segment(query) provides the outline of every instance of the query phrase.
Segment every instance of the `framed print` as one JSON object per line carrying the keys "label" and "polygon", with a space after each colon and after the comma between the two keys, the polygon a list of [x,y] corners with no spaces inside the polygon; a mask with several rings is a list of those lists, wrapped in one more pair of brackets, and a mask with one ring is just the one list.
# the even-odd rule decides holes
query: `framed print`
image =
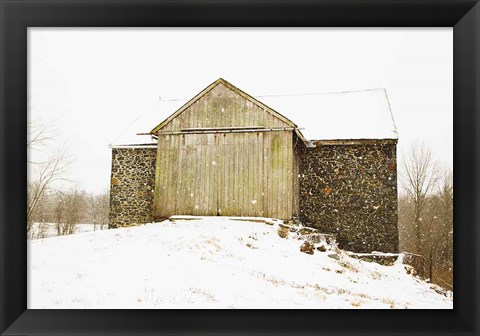
{"label": "framed print", "polygon": [[[2,334],[343,334],[478,334],[478,154],[479,36],[480,6],[476,1],[386,2],[275,2],[55,1],[21,2],[1,1],[1,140],[1,299],[0,330]],[[411,138],[398,136],[397,125],[436,139],[435,153],[447,153],[453,175],[441,174],[429,163],[430,177],[444,193],[407,194],[397,199],[397,158]],[[392,281],[400,275],[357,259],[388,263],[398,257],[399,245],[413,267],[395,263],[400,273],[422,271],[424,280]],[[453,46],[443,48],[438,34],[417,28],[452,27]],[[203,224],[204,216],[228,216],[235,239],[219,239],[225,230],[225,222]],[[67,153],[84,159],[69,176],[58,173],[68,164]],[[330,113],[318,120],[298,112],[310,109],[304,102]],[[33,239],[107,227],[114,230],[32,241]],[[57,143],[61,149],[52,160],[37,153]],[[34,109],[56,121],[51,128],[35,118]],[[429,157],[422,144],[412,148],[411,158]],[[409,241],[428,241],[428,247],[410,252]],[[431,230],[406,239],[422,221]],[[418,197],[428,197],[428,206],[417,216]],[[161,111],[161,115],[143,123],[142,117],[150,111]],[[270,260],[277,253],[284,255],[283,269]],[[255,234],[245,229],[260,222],[266,227]],[[395,118],[395,109],[411,110],[409,117]],[[410,161],[403,158],[399,162],[411,179]],[[82,296],[72,292],[75,283],[85,284]],[[37,186],[25,177],[34,170],[39,177]],[[106,261],[100,269],[88,265],[98,258]],[[316,281],[299,280],[292,273],[315,277]],[[190,265],[183,250],[198,256]],[[441,254],[446,260],[441,267],[432,260]],[[41,193],[44,206],[35,204],[35,193]],[[351,282],[340,290],[333,285],[347,279]],[[398,27],[417,27],[402,36]],[[158,255],[157,244],[168,246],[166,253]],[[282,244],[282,250],[272,249],[272,239]],[[407,89],[413,100],[396,93]],[[316,33],[328,27],[328,39]],[[134,281],[140,281],[144,291],[135,290]],[[72,180],[85,187],[71,188]],[[400,72],[405,82],[395,84]],[[94,226],[77,226],[81,220]],[[364,226],[350,226],[356,220]],[[314,299],[321,292],[323,301]]]}

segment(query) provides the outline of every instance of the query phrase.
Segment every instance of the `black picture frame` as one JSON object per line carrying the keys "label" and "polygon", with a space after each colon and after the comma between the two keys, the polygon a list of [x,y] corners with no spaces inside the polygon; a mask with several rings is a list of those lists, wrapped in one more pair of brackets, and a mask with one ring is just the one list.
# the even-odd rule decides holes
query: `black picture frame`
{"label": "black picture frame", "polygon": [[[476,0],[400,0],[274,1],[224,1],[206,0],[168,1],[124,0],[112,1],[0,0],[1,43],[0,120],[0,156],[0,334],[5,335],[59,335],[208,334],[230,335],[235,334],[299,334],[372,335],[376,334],[415,335],[479,335],[479,323],[479,162],[480,6]],[[26,194],[27,51],[27,27],[150,27],[154,26],[217,27],[233,26],[238,27],[323,27],[453,27],[454,43],[454,181],[455,185],[454,238],[455,293],[453,310],[354,310],[146,310],[27,310],[27,287],[25,214]]]}

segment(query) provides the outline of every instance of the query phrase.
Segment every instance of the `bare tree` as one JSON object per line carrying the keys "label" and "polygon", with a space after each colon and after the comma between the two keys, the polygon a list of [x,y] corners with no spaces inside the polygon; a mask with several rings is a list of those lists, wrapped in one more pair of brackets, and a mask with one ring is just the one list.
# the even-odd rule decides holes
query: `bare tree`
{"label": "bare tree", "polygon": [[406,158],[400,181],[405,193],[400,195],[398,209],[400,249],[405,252],[413,252],[416,256],[414,266],[419,275],[447,289],[453,289],[453,175],[450,169],[441,169],[433,160],[432,152],[424,145],[412,145],[411,151]]}
{"label": "bare tree", "polygon": [[35,150],[37,151],[42,149],[48,141],[53,139],[53,125],[46,123],[39,119],[27,122],[27,150]]}
{"label": "bare tree", "polygon": [[431,150],[424,144],[412,144],[410,152],[404,159],[403,173],[401,177],[402,186],[406,193],[408,201],[413,205],[413,220],[415,240],[416,250],[417,254],[421,252],[422,236],[422,216],[428,201],[428,197],[435,189],[440,176],[438,167],[433,160]]}
{"label": "bare tree", "polygon": [[413,216],[413,210],[412,203],[406,195],[400,194],[398,200],[398,216],[399,238],[399,247],[400,251],[405,252],[416,252],[416,242],[413,236],[412,238],[413,228],[412,222]]}
{"label": "bare tree", "polygon": [[420,246],[412,233],[416,230],[413,225],[415,209],[414,202],[410,201],[406,195],[399,196],[399,228],[400,248],[402,252],[415,251],[419,254],[411,258],[412,265],[420,276],[430,279],[431,282],[439,285],[449,290],[453,290],[453,174],[448,170],[443,170],[439,175],[436,188],[426,197],[425,205],[421,212],[421,239]]}
{"label": "bare tree", "polygon": [[94,229],[95,231],[98,227],[101,231],[108,223],[109,209],[109,193],[108,191],[101,194],[95,195],[91,195],[89,198],[90,219],[94,225]]}
{"label": "bare tree", "polygon": [[[58,148],[52,155],[47,155],[47,143],[54,140],[54,130],[52,126],[39,120],[31,121],[28,125],[27,136],[27,149],[29,152],[29,171],[27,185],[27,234],[31,229],[34,221],[34,217],[39,206],[46,194],[54,183],[64,179],[65,173],[70,163],[67,157],[68,150],[66,146]],[[39,159],[34,161],[30,159],[34,151],[40,152],[42,155],[37,155]]]}
{"label": "bare tree", "polygon": [[68,192],[58,192],[56,196],[55,219],[57,231],[57,235],[67,235],[75,233],[76,226],[83,219],[84,215],[87,198],[85,192],[80,192],[76,189]]}
{"label": "bare tree", "polygon": [[436,279],[439,284],[449,289],[453,289],[453,175],[451,171],[447,170],[443,172],[439,181],[439,187],[437,192],[438,206],[435,210],[437,219],[436,234],[436,242],[433,244],[435,252],[433,257],[436,268],[436,272],[431,272],[430,279],[435,274]]}
{"label": "bare tree", "polygon": [[64,175],[69,165],[67,158],[67,149],[60,149],[54,154],[42,162],[36,163],[36,169],[32,169],[34,175],[28,182],[27,186],[28,190],[27,195],[27,233],[31,228],[33,223],[33,219],[40,202],[42,201],[52,184],[56,182],[64,179]]}
{"label": "bare tree", "polygon": [[443,172],[440,181],[438,194],[442,204],[441,214],[447,226],[451,228],[447,228],[447,232],[452,231],[451,234],[453,235],[453,174],[451,170],[447,170]]}

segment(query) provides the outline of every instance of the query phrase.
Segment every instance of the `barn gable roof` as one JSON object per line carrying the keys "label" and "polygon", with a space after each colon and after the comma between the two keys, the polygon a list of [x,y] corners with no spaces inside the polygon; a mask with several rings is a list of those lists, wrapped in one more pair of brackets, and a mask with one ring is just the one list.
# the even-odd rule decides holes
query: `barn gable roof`
{"label": "barn gable roof", "polygon": [[204,89],[186,103],[176,111],[150,131],[151,134],[154,135],[158,133],[164,127],[186,110],[193,104],[209,92],[218,85],[222,84],[226,87],[239,95],[245,99],[256,105],[263,110],[277,118],[291,127],[295,129],[295,131],[300,138],[305,142],[306,140],[298,129],[296,125],[289,119],[253,97],[241,90],[224,79],[223,78],[219,78]]}
{"label": "barn gable roof", "polygon": [[381,88],[356,91],[338,92],[330,92],[314,94],[282,95],[267,96],[260,98],[266,103],[293,120],[302,128],[302,132],[308,140],[337,140],[386,139],[398,139],[398,133],[390,106],[386,89]]}

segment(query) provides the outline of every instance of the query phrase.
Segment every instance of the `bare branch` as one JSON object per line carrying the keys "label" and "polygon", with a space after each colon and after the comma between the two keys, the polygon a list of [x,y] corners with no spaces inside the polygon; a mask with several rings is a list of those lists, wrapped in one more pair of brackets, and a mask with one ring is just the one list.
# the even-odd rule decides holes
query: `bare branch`
{"label": "bare branch", "polygon": [[404,158],[403,171],[400,177],[401,184],[406,193],[409,202],[413,204],[414,227],[416,239],[417,251],[419,251],[421,242],[421,230],[422,214],[428,201],[428,197],[434,192],[437,187],[441,175],[438,165],[434,162],[431,150],[423,144],[412,143],[408,156]]}
{"label": "bare branch", "polygon": [[54,127],[50,124],[37,119],[27,123],[27,149],[32,150],[40,150],[46,143],[54,138]]}
{"label": "bare branch", "polygon": [[[62,146],[57,149],[55,153],[37,162],[29,161],[29,173],[27,184],[27,233],[31,230],[33,223],[33,218],[36,210],[51,187],[57,182],[65,179],[66,172],[71,163],[67,156],[68,150],[66,146]],[[41,151],[45,149],[46,142],[54,140],[53,126],[38,120],[28,123],[28,130],[27,149],[32,150]]]}

